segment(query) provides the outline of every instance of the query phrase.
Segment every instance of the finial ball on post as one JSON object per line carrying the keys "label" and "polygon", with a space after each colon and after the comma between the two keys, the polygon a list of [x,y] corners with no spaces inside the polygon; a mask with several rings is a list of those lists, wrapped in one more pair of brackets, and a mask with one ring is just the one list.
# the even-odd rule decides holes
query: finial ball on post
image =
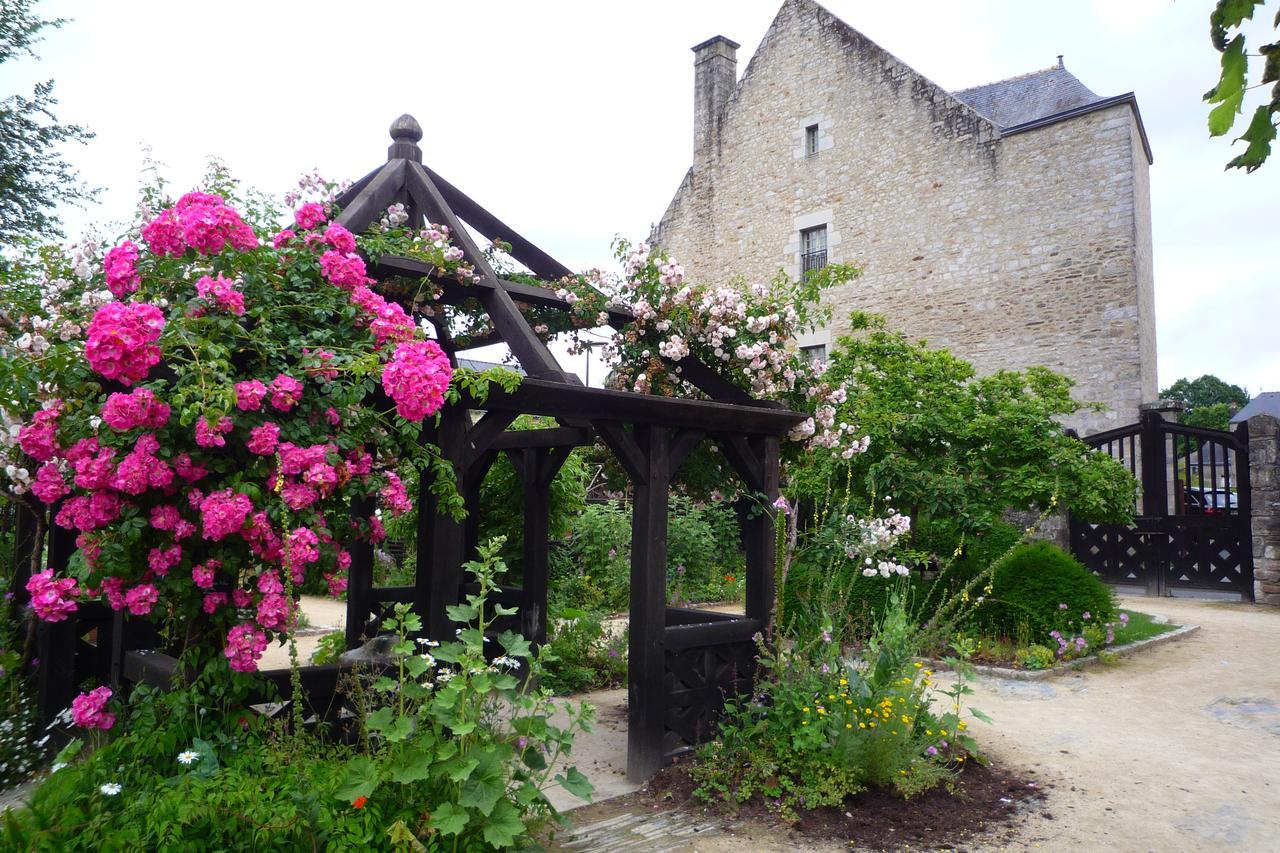
{"label": "finial ball on post", "polygon": [[390,135],[393,141],[417,143],[423,138],[423,131],[417,120],[412,115],[405,113],[398,118],[390,125]]}

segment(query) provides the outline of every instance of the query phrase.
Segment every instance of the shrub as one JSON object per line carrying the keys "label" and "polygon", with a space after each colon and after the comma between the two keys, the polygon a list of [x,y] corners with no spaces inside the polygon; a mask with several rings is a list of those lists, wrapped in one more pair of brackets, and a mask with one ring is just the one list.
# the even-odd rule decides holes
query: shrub
{"label": "shrub", "polygon": [[543,658],[544,669],[539,685],[557,695],[562,695],[615,687],[625,683],[627,670],[626,657],[627,647],[625,634],[614,636],[607,635],[599,616],[578,609],[565,609],[553,615],[549,640],[544,649]]}
{"label": "shrub", "polygon": [[846,797],[868,788],[890,789],[907,798],[940,784],[976,750],[963,716],[986,717],[963,706],[972,669],[960,658],[949,659],[959,676],[952,688],[936,695],[930,672],[915,660],[923,637],[906,610],[901,580],[890,593],[890,604],[856,661],[845,660],[830,630],[798,640],[792,647],[761,651],[762,676],[751,699],[729,702],[718,738],[702,748],[691,771],[700,797],[740,803],[759,797],[767,808],[793,821],[800,810],[842,805]]}
{"label": "shrub", "polygon": [[[579,770],[557,766],[570,750],[575,734],[590,724],[591,706],[566,704],[568,723],[552,724],[550,700],[516,676],[522,666],[536,679],[541,665],[522,638],[507,631],[486,644],[485,629],[511,609],[487,605],[499,566],[496,544],[482,548],[483,562],[470,564],[482,591],[449,610],[451,617],[467,624],[456,641],[422,649],[408,637],[421,630],[420,620],[402,603],[382,627],[395,635],[391,675],[363,675],[352,684],[363,737],[355,746],[334,744],[242,711],[247,679],[234,675],[230,692],[223,666],[208,668],[194,686],[167,694],[136,688],[124,734],[75,761],[76,741],[26,806],[0,816],[0,847],[27,850],[75,850],[124,849],[291,851],[305,849],[504,849],[528,845],[530,830],[556,814],[544,791],[557,784],[584,798],[592,788]],[[488,646],[501,647],[505,656],[486,661]]]}
{"label": "shrub", "polygon": [[1008,636],[1016,635],[1021,624],[1029,626],[1031,635],[1036,641],[1047,640],[1051,632],[1067,630],[1069,621],[1081,618],[1087,612],[1094,624],[1107,622],[1116,614],[1116,604],[1112,591],[1073,557],[1047,542],[1036,542],[1020,546],[996,565],[985,600],[975,609],[972,624],[985,631]]}
{"label": "shrub", "polygon": [[1020,664],[1025,668],[1031,670],[1041,670],[1049,668],[1054,665],[1057,661],[1054,651],[1045,645],[1035,644],[1019,650],[1017,657]]}

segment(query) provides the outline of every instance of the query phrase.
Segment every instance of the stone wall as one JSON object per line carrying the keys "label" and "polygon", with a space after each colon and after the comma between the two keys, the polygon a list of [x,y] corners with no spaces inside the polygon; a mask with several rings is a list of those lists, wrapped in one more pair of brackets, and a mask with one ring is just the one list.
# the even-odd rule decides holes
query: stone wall
{"label": "stone wall", "polygon": [[1250,465],[1252,539],[1254,570],[1254,595],[1257,603],[1280,605],[1280,421],[1270,415],[1258,415],[1248,420]]}
{"label": "stone wall", "polygon": [[[983,372],[1042,364],[1075,378],[1078,399],[1106,403],[1110,411],[1081,413],[1065,424],[1087,433],[1136,421],[1138,405],[1156,394],[1155,355],[1147,166],[1133,112],[1123,104],[1011,136],[816,5],[805,0],[791,0],[782,8],[727,104],[716,145],[694,163],[653,236],[656,242],[681,261],[694,279],[722,282],[737,274],[766,281],[781,267],[794,276],[799,270],[799,228],[827,224],[830,260],[858,264],[864,276],[826,295],[836,315],[819,339],[801,343],[831,342],[848,331],[847,314],[856,309],[885,314],[892,326],[970,359]],[[820,125],[820,152],[797,157],[797,140],[812,123]]]}

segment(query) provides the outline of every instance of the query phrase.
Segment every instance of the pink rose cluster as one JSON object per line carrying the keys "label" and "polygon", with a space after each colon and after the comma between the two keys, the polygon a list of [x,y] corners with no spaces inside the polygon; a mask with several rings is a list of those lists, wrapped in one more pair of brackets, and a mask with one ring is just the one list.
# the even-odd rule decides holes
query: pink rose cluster
{"label": "pink rose cluster", "polygon": [[195,430],[195,441],[198,446],[205,448],[223,447],[226,443],[224,436],[233,430],[233,422],[229,416],[224,416],[214,423],[210,423],[207,417],[202,416],[197,418]]}
{"label": "pink rose cluster", "polygon": [[42,462],[51,459],[60,450],[57,438],[57,423],[61,410],[61,400],[55,400],[52,404],[34,414],[31,423],[20,428],[18,436],[18,443],[22,450],[36,460]]}
{"label": "pink rose cluster", "polygon": [[300,401],[304,390],[301,382],[285,374],[278,374],[271,384],[271,406],[283,412],[288,412]]}
{"label": "pink rose cluster", "polygon": [[137,267],[139,252],[138,246],[132,242],[127,240],[106,252],[103,262],[104,272],[107,287],[117,299],[123,299],[138,289],[141,279]]}
{"label": "pink rose cluster", "polygon": [[107,731],[113,727],[116,721],[116,716],[105,709],[113,694],[112,690],[108,687],[103,686],[77,696],[72,700],[71,711],[72,720],[75,725],[84,728],[95,728]]}
{"label": "pink rose cluster", "polygon": [[144,303],[126,303],[114,301],[101,307],[90,322],[85,352],[90,367],[104,377],[118,381],[127,386],[145,379],[151,368],[160,361],[162,352],[156,343],[165,327],[165,317],[158,307]]}
{"label": "pink rose cluster", "polygon": [[171,412],[170,406],[159,401],[150,389],[138,388],[129,393],[112,393],[102,407],[101,412],[102,421],[115,430],[123,432],[138,428],[157,429],[164,427],[168,422]]}
{"label": "pink rose cluster", "polygon": [[383,297],[361,284],[352,291],[351,301],[367,315],[370,330],[374,333],[377,347],[381,347],[387,340],[402,342],[410,340],[414,337],[414,326],[412,320],[398,303],[386,301]]}
{"label": "pink rose cluster", "polygon": [[418,422],[438,411],[443,405],[452,372],[448,358],[436,343],[428,340],[403,342],[398,345],[390,361],[383,370],[382,383],[387,394],[395,402],[398,414],[409,421]]}
{"label": "pink rose cluster", "polygon": [[142,235],[152,253],[161,256],[180,257],[189,247],[204,255],[217,255],[229,244],[238,251],[245,252],[257,248],[258,240],[251,227],[245,223],[238,212],[226,205],[223,198],[213,194],[192,192],[183,196],[174,207],[163,211],[143,228]]}
{"label": "pink rose cluster", "polygon": [[295,213],[295,222],[300,229],[309,230],[323,223],[327,218],[324,206],[316,202],[311,202],[301,206]]}
{"label": "pink rose cluster", "polygon": [[209,494],[200,501],[199,508],[202,518],[203,538],[217,541],[235,533],[240,532],[253,509],[252,502],[247,495],[235,493],[229,488]]}
{"label": "pink rose cluster", "polygon": [[145,433],[138,438],[132,451],[124,457],[118,465],[109,484],[118,491],[132,495],[138,495],[149,489],[165,489],[172,483],[174,476],[173,469],[155,454],[160,446],[153,433]]}
{"label": "pink rose cluster", "polygon": [[25,586],[30,595],[32,609],[43,620],[49,622],[62,621],[78,608],[74,599],[79,593],[77,581],[71,578],[54,578],[51,568],[32,575]]}
{"label": "pink rose cluster", "polygon": [[231,669],[240,672],[255,672],[258,667],[258,661],[265,650],[268,642],[265,634],[250,623],[242,623],[232,628],[228,633],[224,654],[228,658]]}
{"label": "pink rose cluster", "polygon": [[278,444],[280,463],[279,474],[284,477],[280,489],[282,498],[289,507],[296,511],[309,507],[321,498],[332,494],[340,481],[339,470],[327,460],[330,453],[337,455],[338,450],[335,445],[326,443],[300,447],[288,442]]}
{"label": "pink rose cluster", "polygon": [[235,288],[235,283],[219,273],[216,277],[204,276],[197,281],[196,288],[198,297],[208,303],[215,305],[225,311],[236,316],[242,316],[245,312],[244,294]]}

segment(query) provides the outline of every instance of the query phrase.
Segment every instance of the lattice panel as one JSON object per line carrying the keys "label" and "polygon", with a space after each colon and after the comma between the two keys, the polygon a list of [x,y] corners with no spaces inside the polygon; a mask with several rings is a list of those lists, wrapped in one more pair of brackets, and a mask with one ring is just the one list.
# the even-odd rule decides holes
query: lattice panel
{"label": "lattice panel", "polygon": [[675,755],[709,739],[714,734],[715,726],[726,697],[751,693],[756,663],[757,647],[750,639],[721,644],[695,647],[667,652],[665,656],[665,678],[666,706],[663,750],[665,757]]}
{"label": "lattice panel", "polygon": [[1158,565],[1152,550],[1152,536],[1123,525],[1073,522],[1071,526],[1072,552],[1083,564],[1106,583],[1141,586],[1147,585],[1152,565]]}
{"label": "lattice panel", "polygon": [[1250,595],[1252,582],[1250,541],[1240,535],[1238,524],[1218,525],[1173,525],[1167,538],[1166,551],[1168,563],[1164,583],[1170,587],[1222,590]]}

